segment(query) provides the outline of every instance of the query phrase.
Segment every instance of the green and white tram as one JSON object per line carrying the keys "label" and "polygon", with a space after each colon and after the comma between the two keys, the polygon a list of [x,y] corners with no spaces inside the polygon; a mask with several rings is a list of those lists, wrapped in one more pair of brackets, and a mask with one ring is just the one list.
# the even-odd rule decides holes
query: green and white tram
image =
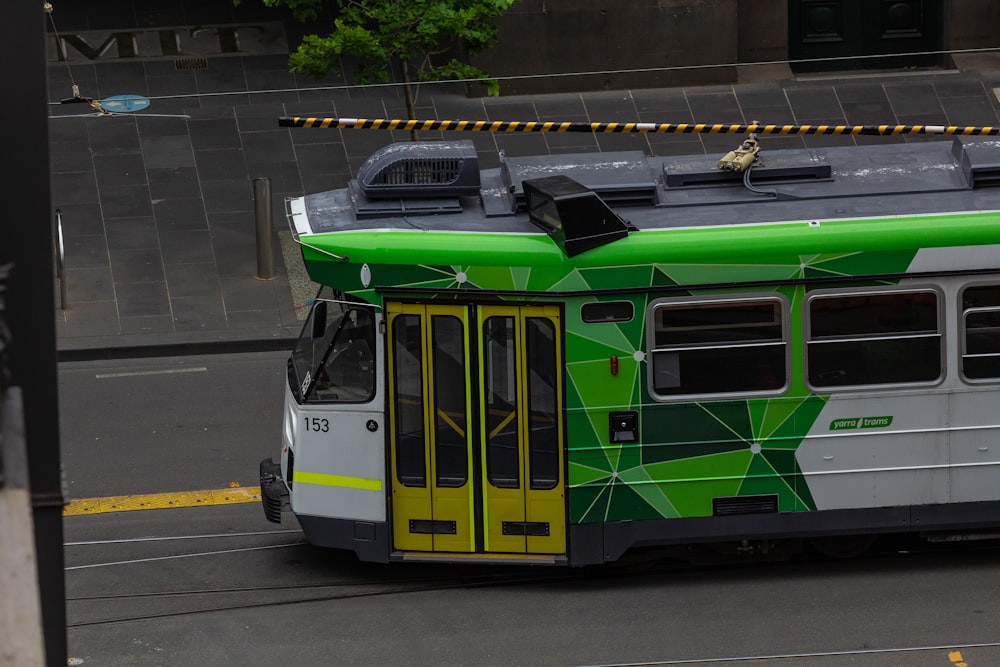
{"label": "green and white tram", "polygon": [[720,170],[708,156],[652,157],[636,152],[502,158],[499,168],[481,170],[471,141],[395,143],[373,154],[346,188],[288,200],[288,216],[311,278],[323,286],[289,361],[280,462],[261,462],[262,502],[272,522],[289,506],[312,544],[354,551],[363,561],[467,560],[584,565],[615,561],[632,547],[707,544],[762,551],[776,542],[908,532],[934,538],[1000,534],[1000,187],[1000,144],[965,137],[942,141],[770,152],[748,176]]}

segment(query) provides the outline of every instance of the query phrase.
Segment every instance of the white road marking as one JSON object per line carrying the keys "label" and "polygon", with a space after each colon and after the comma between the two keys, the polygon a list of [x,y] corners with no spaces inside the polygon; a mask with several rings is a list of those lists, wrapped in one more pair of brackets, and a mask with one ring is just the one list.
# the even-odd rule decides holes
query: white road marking
{"label": "white road marking", "polygon": [[97,379],[155,375],[168,374],[198,372],[204,372],[208,370],[207,367],[191,367],[193,368],[169,369],[126,372],[95,374]]}
{"label": "white road marking", "polygon": [[221,550],[164,556],[109,562],[64,567],[64,571],[71,571],[104,567],[125,565],[188,558],[266,550],[308,545],[303,539],[295,542],[284,544]]}

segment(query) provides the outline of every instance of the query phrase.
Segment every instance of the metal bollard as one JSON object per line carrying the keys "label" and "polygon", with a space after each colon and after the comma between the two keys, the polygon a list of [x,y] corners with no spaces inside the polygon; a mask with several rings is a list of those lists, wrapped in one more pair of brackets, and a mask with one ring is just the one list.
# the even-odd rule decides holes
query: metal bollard
{"label": "metal bollard", "polygon": [[255,179],[253,185],[254,191],[257,259],[257,272],[256,279],[261,280],[271,280],[275,278],[273,251],[273,229],[271,183],[269,178],[260,177]]}

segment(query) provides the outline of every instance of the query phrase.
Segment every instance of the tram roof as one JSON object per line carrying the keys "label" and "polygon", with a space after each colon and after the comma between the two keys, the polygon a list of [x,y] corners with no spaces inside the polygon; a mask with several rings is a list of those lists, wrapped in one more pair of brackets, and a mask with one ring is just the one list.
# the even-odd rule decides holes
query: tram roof
{"label": "tram roof", "polygon": [[[825,148],[776,150],[761,150],[762,165],[750,170],[751,185],[772,195],[745,188],[741,174],[719,170],[715,156],[646,156],[640,151],[571,154],[502,158],[502,167],[479,171],[479,188],[417,185],[401,196],[367,193],[356,178],[346,188],[306,195],[303,199],[306,216],[296,224],[299,234],[320,234],[367,230],[409,230],[526,234],[540,231],[524,211],[525,181],[555,176],[567,177],[592,191],[640,231],[805,220],[826,220],[993,210],[1000,209],[1000,187],[1000,166],[1000,140],[957,137],[952,140]],[[472,142],[408,142],[405,158],[411,161],[427,146],[455,146]]]}
{"label": "tram roof", "polygon": [[[322,282],[358,272],[347,265],[382,266],[496,266],[549,267],[558,275],[574,268],[652,265],[674,262],[736,265],[751,257],[753,262],[796,263],[811,253],[849,253],[1000,244],[1000,143],[999,139],[958,137],[952,140],[768,151],[765,138],[760,155],[762,164],[751,169],[748,188],[741,174],[719,170],[716,156],[651,156],[635,151],[502,158],[500,168],[479,170],[471,141],[395,143],[374,154],[345,188],[307,195],[289,201],[289,214],[313,279]],[[409,283],[401,274],[391,279],[380,270],[378,285]],[[546,216],[549,209],[559,209],[553,225]],[[597,218],[586,224],[579,222],[580,215]]]}

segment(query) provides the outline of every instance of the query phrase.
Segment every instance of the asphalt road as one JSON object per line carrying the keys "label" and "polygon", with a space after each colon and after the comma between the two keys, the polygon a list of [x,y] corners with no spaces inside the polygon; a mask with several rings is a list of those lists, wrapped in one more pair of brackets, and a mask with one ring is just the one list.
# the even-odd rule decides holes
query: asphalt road
{"label": "asphalt road", "polygon": [[[1000,660],[997,638],[996,552],[945,557],[916,555],[852,561],[721,568],[697,571],[585,572],[547,570],[553,576],[535,581],[485,583],[476,579],[485,568],[362,565],[341,554],[296,544],[292,534],[195,541],[191,543],[68,546],[69,654],[85,665],[226,665],[230,664],[365,665],[765,665],[769,667],[947,667],[961,662],[970,667],[990,667]],[[241,507],[179,510],[167,533],[206,528],[207,516],[232,527],[259,520]],[[153,526],[133,524],[115,529],[147,533]]]}
{"label": "asphalt road", "polygon": [[245,486],[257,484],[259,460],[279,453],[286,352],[67,363],[59,365],[59,410],[62,457],[70,499],[148,493],[188,491],[225,488],[233,481]]}
{"label": "asphalt road", "polygon": [[[281,527],[266,522],[258,504],[168,509],[69,517],[65,523],[70,658],[82,665],[226,665],[230,664],[367,665],[766,665],[770,667],[947,667],[1000,665],[1000,552],[995,548],[834,561],[680,569],[676,566],[579,570],[527,568],[513,571],[492,567],[403,564],[388,566],[358,563],[351,555],[305,546],[291,516]],[[232,481],[253,484],[259,459],[275,455],[279,443],[284,353],[63,364],[59,370],[63,459],[71,495],[81,497],[219,488]]]}

